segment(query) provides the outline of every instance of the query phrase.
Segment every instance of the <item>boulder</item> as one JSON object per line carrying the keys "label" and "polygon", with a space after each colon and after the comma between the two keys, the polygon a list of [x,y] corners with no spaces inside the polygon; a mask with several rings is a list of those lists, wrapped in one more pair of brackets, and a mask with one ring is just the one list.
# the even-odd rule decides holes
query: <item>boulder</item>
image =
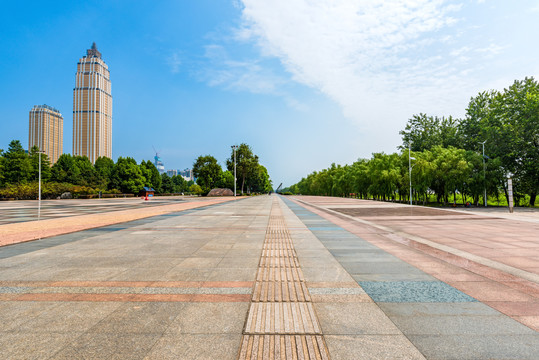
{"label": "boulder", "polygon": [[63,199],[72,199],[72,195],[71,192],[65,192],[61,194],[60,198]]}
{"label": "boulder", "polygon": [[233,191],[227,188],[214,188],[216,189],[212,189],[207,195],[208,197],[225,196],[232,196],[234,195]]}

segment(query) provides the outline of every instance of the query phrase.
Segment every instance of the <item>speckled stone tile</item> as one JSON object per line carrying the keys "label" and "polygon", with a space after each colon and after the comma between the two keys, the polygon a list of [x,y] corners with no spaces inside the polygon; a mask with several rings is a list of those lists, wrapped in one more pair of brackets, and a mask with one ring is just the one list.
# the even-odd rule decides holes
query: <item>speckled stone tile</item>
{"label": "speckled stone tile", "polygon": [[424,360],[425,358],[410,342],[405,336],[401,335],[326,335],[325,339],[331,355],[331,359],[336,360],[395,360],[399,359],[406,360]]}
{"label": "speckled stone tile", "polygon": [[408,337],[428,359],[439,360],[490,360],[494,359],[515,360],[537,360],[537,356],[539,347],[539,337],[537,333],[529,335],[486,335],[482,334],[478,335],[473,334],[459,335],[409,335]]}
{"label": "speckled stone tile", "polygon": [[174,334],[166,335],[160,338],[145,357],[146,360],[187,359],[206,359],[233,360],[237,359],[238,354],[241,341],[241,333],[236,334]]}
{"label": "speckled stone tile", "polygon": [[477,300],[442,282],[421,281],[401,281],[397,282],[359,282],[360,285],[371,298],[376,302],[442,302],[446,303],[451,302],[473,302]]}

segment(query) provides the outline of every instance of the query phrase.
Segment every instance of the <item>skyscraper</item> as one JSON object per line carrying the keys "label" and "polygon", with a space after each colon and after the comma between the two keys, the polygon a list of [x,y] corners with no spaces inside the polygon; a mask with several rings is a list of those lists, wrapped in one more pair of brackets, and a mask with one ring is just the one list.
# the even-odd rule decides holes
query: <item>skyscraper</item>
{"label": "skyscraper", "polygon": [[29,117],[29,149],[36,146],[47,154],[50,160],[51,164],[55,163],[63,152],[63,118],[60,112],[55,108],[45,105],[36,105],[30,110]]}
{"label": "skyscraper", "polygon": [[112,158],[112,102],[110,76],[108,66],[103,61],[94,41],[92,48],[87,50],[87,54],[79,60],[77,65],[76,82],[73,98],[73,155],[86,155],[93,164],[101,156]]}

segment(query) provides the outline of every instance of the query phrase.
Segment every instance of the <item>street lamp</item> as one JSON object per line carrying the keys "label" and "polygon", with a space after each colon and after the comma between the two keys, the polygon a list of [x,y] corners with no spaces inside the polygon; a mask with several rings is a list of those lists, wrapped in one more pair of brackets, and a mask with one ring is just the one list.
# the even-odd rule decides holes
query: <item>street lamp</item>
{"label": "street lamp", "polygon": [[38,221],[40,220],[40,216],[41,200],[41,154],[44,152],[40,149],[38,152],[38,160],[39,164],[38,166],[39,170],[38,181]]}
{"label": "street lamp", "polygon": [[415,160],[415,158],[412,158],[411,155],[411,147],[409,143],[409,176],[410,194],[410,205],[414,205],[412,203],[412,179],[411,175],[412,169],[411,160]]}
{"label": "street lamp", "polygon": [[485,155],[485,146],[486,140],[480,144],[482,144],[482,148],[483,156],[482,154],[483,160],[484,179],[484,206],[487,207],[487,202],[486,183],[486,174]]}
{"label": "street lamp", "polygon": [[230,147],[233,149],[234,157],[234,197],[236,197],[236,151],[238,148],[237,144]]}

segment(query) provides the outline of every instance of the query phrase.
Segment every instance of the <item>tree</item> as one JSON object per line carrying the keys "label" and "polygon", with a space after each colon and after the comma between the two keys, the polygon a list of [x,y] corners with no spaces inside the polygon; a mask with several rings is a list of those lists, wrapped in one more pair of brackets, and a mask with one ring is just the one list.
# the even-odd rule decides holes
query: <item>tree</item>
{"label": "tree", "polygon": [[75,166],[78,168],[80,175],[76,181],[71,183],[77,185],[90,186],[94,186],[98,184],[96,170],[87,156],[74,156],[73,159]]}
{"label": "tree", "polygon": [[39,156],[39,148],[35,145],[30,149],[29,153],[32,171],[31,169],[31,175],[29,180],[34,181],[39,181],[39,158],[41,158],[41,176],[42,182],[46,182],[50,179],[51,175],[51,169],[50,162],[47,155],[43,153]]}
{"label": "tree", "polygon": [[202,188],[203,194],[206,194],[218,184],[221,182],[222,173],[222,169],[215,158],[209,154],[205,156],[199,156],[193,165],[193,173],[197,180],[197,184]]}
{"label": "tree", "polygon": [[419,115],[415,115],[409,120],[404,130],[399,132],[402,136],[403,144],[400,148],[404,150],[411,146],[411,150],[418,151],[428,150],[438,145],[445,147],[458,145],[457,134],[460,120],[456,119],[451,116],[447,117],[427,116],[426,114],[420,113]]}
{"label": "tree", "polygon": [[175,192],[174,185],[171,178],[165,173],[164,173],[162,174],[161,175],[161,192],[164,193],[173,193]]}
{"label": "tree", "polygon": [[25,183],[29,180],[32,168],[29,156],[25,152],[19,140],[12,140],[9,145],[7,151],[4,155],[4,182],[11,184],[18,184]]}
{"label": "tree", "polygon": [[161,184],[162,180],[158,170],[153,163],[149,160],[145,161],[143,160],[140,164],[141,171],[144,178],[144,182],[145,186],[152,187],[158,192],[160,192]]}
{"label": "tree", "polygon": [[[249,176],[255,176],[256,172],[258,168],[258,156],[254,155],[252,150],[250,146],[244,143],[241,143],[236,151],[236,174],[241,180],[241,193],[243,194],[245,186],[247,184]],[[234,150],[232,150],[230,159],[229,157],[226,162],[228,170],[234,173]]]}
{"label": "tree", "polygon": [[[266,193],[272,190],[271,182],[266,168],[259,164],[253,176],[250,176],[248,186],[251,191],[257,193]],[[230,180],[232,180],[233,185],[233,175],[227,171],[231,176]]]}
{"label": "tree", "polygon": [[221,181],[218,185],[218,187],[223,188],[227,188],[233,190],[234,188],[234,177],[233,173],[227,170],[222,173],[222,176]]}
{"label": "tree", "polygon": [[172,182],[174,186],[174,192],[178,193],[185,192],[189,191],[189,186],[187,185],[187,181],[180,175],[176,175],[172,177]]}
{"label": "tree", "polygon": [[483,92],[471,99],[467,109],[466,117],[461,125],[461,133],[464,148],[468,150],[481,151],[481,146],[479,142],[485,141],[485,154],[491,159],[490,163],[500,162],[501,170],[490,167],[487,179],[495,178],[498,187],[505,187],[506,175],[513,174],[516,202],[523,191],[530,195],[530,206],[535,203],[536,196],[539,191],[539,84],[532,78],[526,78],[522,80],[517,80],[508,88],[501,92],[495,91]]}
{"label": "tree", "polygon": [[51,171],[51,180],[57,182],[61,183],[65,183],[78,184],[80,181],[80,171],[75,162],[74,158],[69,154],[62,154],[58,159],[56,163],[52,166]]}
{"label": "tree", "polygon": [[119,157],[112,171],[112,184],[114,188],[116,188],[125,193],[130,193],[137,194],[144,186],[144,178],[140,168],[134,159],[130,157],[122,158],[124,157]]}
{"label": "tree", "polygon": [[110,183],[111,183],[112,173],[114,166],[114,161],[107,157],[99,157],[94,164],[96,179],[97,184],[104,189],[109,189]]}

